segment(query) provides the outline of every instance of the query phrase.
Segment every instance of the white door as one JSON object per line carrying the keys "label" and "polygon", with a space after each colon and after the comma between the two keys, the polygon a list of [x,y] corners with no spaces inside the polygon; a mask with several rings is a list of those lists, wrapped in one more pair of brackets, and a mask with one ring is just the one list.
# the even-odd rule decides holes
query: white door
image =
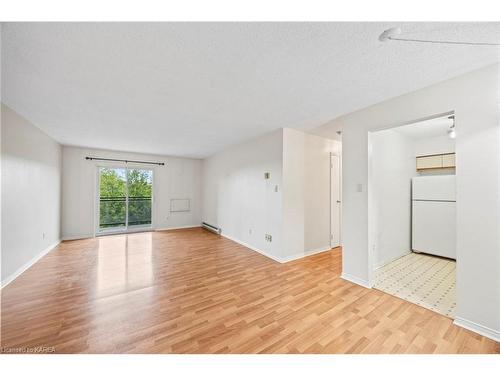
{"label": "white door", "polygon": [[340,164],[340,160],[339,156],[331,154],[331,171],[330,175],[331,195],[331,247],[333,248],[341,245],[341,241],[340,235],[341,233],[341,203]]}

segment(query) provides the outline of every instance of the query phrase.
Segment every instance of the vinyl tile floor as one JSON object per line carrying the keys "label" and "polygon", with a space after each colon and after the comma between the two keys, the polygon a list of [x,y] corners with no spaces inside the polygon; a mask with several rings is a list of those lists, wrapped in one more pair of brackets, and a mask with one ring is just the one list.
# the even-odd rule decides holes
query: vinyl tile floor
{"label": "vinyl tile floor", "polygon": [[455,310],[456,304],[455,288],[456,284],[456,261],[420,253],[411,253],[393,261],[375,271],[375,288],[443,315],[453,318]]}

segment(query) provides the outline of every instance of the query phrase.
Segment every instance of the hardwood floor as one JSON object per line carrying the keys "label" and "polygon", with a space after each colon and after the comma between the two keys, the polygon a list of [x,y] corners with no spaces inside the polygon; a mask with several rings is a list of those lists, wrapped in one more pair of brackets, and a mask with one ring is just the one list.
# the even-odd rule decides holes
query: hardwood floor
{"label": "hardwood floor", "polygon": [[336,249],[285,264],[280,264],[229,240],[197,228],[188,230],[133,234],[64,242],[9,285],[2,290],[1,343],[3,348],[26,347],[54,347],[56,353],[474,353],[500,353],[500,344],[454,325],[450,319],[374,289],[367,289],[341,279],[341,249]]}

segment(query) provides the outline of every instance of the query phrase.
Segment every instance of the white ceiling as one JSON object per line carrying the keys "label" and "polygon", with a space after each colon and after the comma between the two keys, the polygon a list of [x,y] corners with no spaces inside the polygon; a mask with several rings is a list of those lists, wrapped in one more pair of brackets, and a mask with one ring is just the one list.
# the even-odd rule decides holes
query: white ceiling
{"label": "white ceiling", "polygon": [[388,27],[401,26],[403,36],[500,42],[500,23],[473,24],[427,23],[62,23],[12,23],[2,25],[2,101],[63,144],[190,157],[205,157],[228,146],[282,127],[310,129],[341,115],[499,61],[500,47],[454,46],[378,41],[379,34]]}
{"label": "white ceiling", "polygon": [[423,139],[440,136],[447,136],[448,132],[451,128],[455,120],[449,118],[447,116],[441,117],[423,121],[399,127],[392,129],[415,140]]}

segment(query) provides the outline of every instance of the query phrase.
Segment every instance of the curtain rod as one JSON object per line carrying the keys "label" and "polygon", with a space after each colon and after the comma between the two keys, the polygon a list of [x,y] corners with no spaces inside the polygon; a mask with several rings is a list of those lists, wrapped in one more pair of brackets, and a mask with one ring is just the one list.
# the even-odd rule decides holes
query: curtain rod
{"label": "curtain rod", "polygon": [[102,158],[94,157],[90,157],[88,156],[84,159],[89,160],[107,161],[122,162],[128,163],[145,164],[156,165],[163,166],[166,164],[162,162],[158,162],[138,161],[132,160],[118,159]]}

